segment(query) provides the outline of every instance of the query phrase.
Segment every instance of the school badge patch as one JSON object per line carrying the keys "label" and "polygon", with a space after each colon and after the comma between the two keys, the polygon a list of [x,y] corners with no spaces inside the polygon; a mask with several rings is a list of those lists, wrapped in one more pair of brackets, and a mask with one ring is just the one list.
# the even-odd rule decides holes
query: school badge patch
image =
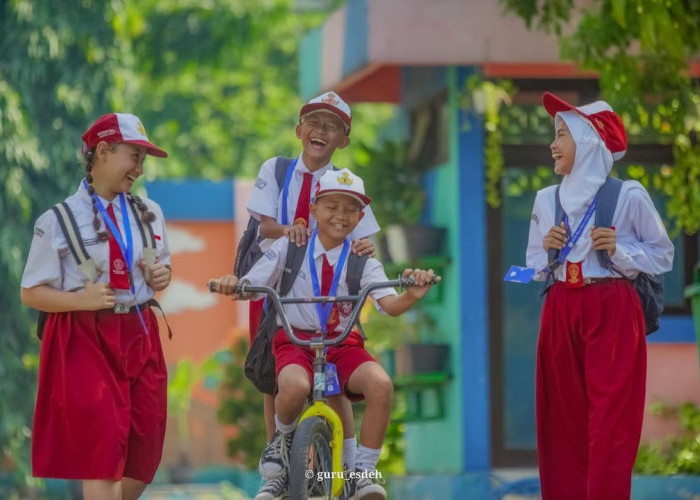
{"label": "school badge patch", "polygon": [[338,309],[340,316],[341,316],[345,318],[349,317],[353,310],[353,303],[351,302],[338,302]]}

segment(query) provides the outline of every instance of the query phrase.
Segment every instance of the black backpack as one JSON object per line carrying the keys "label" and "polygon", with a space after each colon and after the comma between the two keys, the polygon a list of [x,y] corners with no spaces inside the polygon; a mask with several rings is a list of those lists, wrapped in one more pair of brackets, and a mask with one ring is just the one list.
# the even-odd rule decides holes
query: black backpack
{"label": "black backpack", "polygon": [[[260,225],[260,221],[251,216],[249,219],[247,226],[238,244],[236,254],[234,265],[234,275],[239,277],[245,275],[259,259],[263,255],[259,245],[264,238],[258,234],[258,229]],[[286,173],[293,160],[292,158],[284,157],[277,157],[275,165],[275,176],[279,190],[283,189]]]}
{"label": "black backpack", "polygon": [[[647,336],[659,329],[659,319],[663,310],[663,276],[640,272],[632,281],[639,296],[645,319],[645,328]],[[608,177],[598,192],[598,198],[595,213],[595,227],[610,227],[615,211],[623,181],[613,177]],[[624,276],[613,264],[606,250],[595,251],[599,262],[602,267]],[[559,225],[563,221],[564,213],[559,196],[559,186],[557,186],[555,200],[555,225]],[[558,265],[557,259],[559,251],[551,248],[548,252],[550,275]]]}
{"label": "black backpack", "polygon": [[[244,373],[260,392],[274,394],[276,390],[276,380],[275,361],[272,351],[273,336],[278,329],[277,322],[277,311],[272,301],[267,301],[268,307],[261,318],[256,335],[244,362]],[[307,245],[299,247],[290,241],[283,273],[278,294],[284,298],[290,291],[299,271],[307,250]],[[362,275],[368,256],[359,256],[351,252],[348,259],[346,276],[350,295],[357,295],[360,289]],[[357,325],[361,332],[359,320]]]}

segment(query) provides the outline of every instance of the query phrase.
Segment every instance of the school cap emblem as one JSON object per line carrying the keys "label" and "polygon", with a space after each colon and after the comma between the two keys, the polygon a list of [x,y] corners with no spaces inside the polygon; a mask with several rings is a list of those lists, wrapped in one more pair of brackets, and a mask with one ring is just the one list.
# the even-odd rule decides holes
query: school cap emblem
{"label": "school cap emblem", "polygon": [[322,102],[333,105],[334,106],[338,106],[340,102],[336,95],[334,93],[330,92],[324,96],[321,100]]}
{"label": "school cap emblem", "polygon": [[350,177],[348,172],[343,172],[343,174],[342,175],[337,177],[338,182],[339,184],[349,186],[353,184],[353,179]]}
{"label": "school cap emblem", "polygon": [[144,127],[140,120],[137,120],[136,127],[138,132],[145,136],[147,135]]}

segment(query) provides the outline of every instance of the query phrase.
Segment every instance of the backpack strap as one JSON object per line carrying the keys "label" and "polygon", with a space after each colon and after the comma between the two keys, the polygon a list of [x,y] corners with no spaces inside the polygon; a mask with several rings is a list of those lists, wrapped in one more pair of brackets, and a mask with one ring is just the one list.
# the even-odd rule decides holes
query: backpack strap
{"label": "backpack strap", "polygon": [[[598,192],[598,199],[595,214],[595,227],[609,227],[611,226],[623,181],[609,176],[601,187]],[[607,250],[596,250],[598,260],[601,266],[610,271],[613,267],[612,262],[608,254]]]}
{"label": "backpack strap", "polygon": [[66,202],[62,202],[53,206],[51,210],[55,213],[71,253],[73,256],[79,269],[90,282],[94,282],[97,278],[97,269],[94,261],[87,252],[80,234],[80,232],[73,214],[70,208]]}
{"label": "backpack strap", "polygon": [[[560,263],[558,262],[559,250],[551,247],[548,251],[548,258],[547,275],[539,294],[541,298],[545,295],[553,283],[554,271],[559,267]],[[557,185],[555,192],[555,210],[554,225],[559,226],[564,219],[564,211],[559,197],[560,185]]]}
{"label": "backpack strap", "polygon": [[289,293],[298,274],[304,259],[308,245],[308,243],[305,245],[300,247],[290,241],[288,246],[288,250],[280,286],[280,296],[283,297]]}
{"label": "backpack strap", "polygon": [[[361,288],[361,280],[364,268],[369,256],[365,255],[360,256],[351,252],[348,258],[346,277],[349,290],[349,295],[353,296],[358,294]],[[367,338],[361,325],[358,317],[356,324],[357,328],[365,341]]]}
{"label": "backpack strap", "polygon": [[138,227],[142,238],[143,246],[143,255],[146,262],[146,269],[145,278],[147,282],[149,279],[150,267],[155,264],[157,252],[154,233],[150,224],[143,221],[137,209],[135,200],[130,197],[129,202],[134,218],[139,222]]}
{"label": "backpack strap", "polygon": [[289,157],[277,156],[275,164],[275,176],[277,183],[279,191],[281,192],[284,186],[288,168],[290,166],[294,159]]}

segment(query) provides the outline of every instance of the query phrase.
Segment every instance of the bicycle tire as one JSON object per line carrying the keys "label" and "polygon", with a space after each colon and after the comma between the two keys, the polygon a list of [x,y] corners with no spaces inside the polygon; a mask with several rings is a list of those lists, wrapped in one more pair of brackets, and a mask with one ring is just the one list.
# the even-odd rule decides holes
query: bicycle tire
{"label": "bicycle tire", "polygon": [[295,431],[290,454],[290,469],[289,486],[290,500],[305,500],[309,498],[331,498],[331,478],[329,477],[321,481],[317,480],[319,472],[332,472],[331,448],[332,434],[326,420],[320,417],[311,417],[302,421]]}

